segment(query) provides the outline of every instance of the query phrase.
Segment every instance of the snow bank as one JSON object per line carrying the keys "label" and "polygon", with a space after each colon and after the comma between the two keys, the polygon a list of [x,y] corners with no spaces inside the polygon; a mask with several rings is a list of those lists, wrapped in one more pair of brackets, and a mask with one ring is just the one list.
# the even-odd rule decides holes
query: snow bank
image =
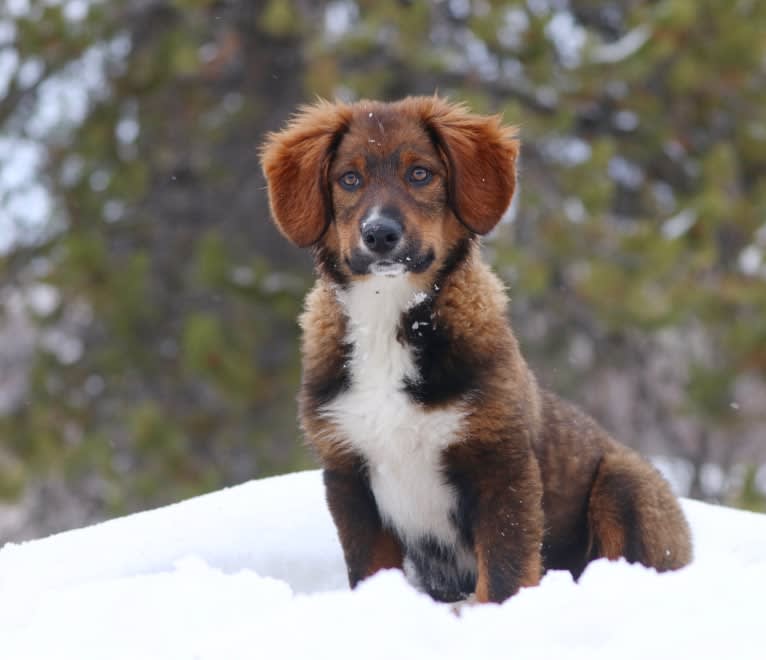
{"label": "snow bank", "polygon": [[7,544],[0,552],[0,595],[8,590],[27,591],[66,587],[111,578],[121,578],[172,571],[177,560],[193,556],[226,573],[247,570],[288,582],[299,593],[346,587],[345,569],[335,530],[325,504],[320,472],[312,471],[252,482],[155,510],[127,516],[94,526],[58,534],[42,540],[17,545]]}
{"label": "snow bank", "polygon": [[542,659],[679,657],[748,659],[763,657],[763,593],[766,586],[766,517],[687,501],[683,502],[695,535],[696,560],[688,569],[664,575],[622,562],[595,561],[576,585],[566,573],[550,572],[538,588],[525,590],[504,604],[463,608],[460,617],[411,588],[396,570],[377,575],[352,593],[346,589],[344,566],[317,472],[306,472],[250,483],[171,506],[0,550],[0,658],[11,660],[31,658],[117,659],[341,658],[538,658]]}

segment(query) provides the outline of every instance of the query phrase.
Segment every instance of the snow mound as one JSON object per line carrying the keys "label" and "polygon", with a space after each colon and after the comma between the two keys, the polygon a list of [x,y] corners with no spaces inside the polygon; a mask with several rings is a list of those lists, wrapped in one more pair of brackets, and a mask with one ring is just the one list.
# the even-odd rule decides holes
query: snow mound
{"label": "snow mound", "polygon": [[451,608],[413,590],[397,570],[380,573],[351,593],[347,588],[342,554],[326,507],[319,472],[313,471],[256,481],[170,506],[20,545],[8,544],[0,550],[0,657],[15,660],[31,658],[114,659],[360,658],[519,659],[689,657],[693,658],[763,658],[762,607],[766,576],[766,516],[683,501],[695,538],[695,563],[680,572],[659,575],[651,570],[621,562],[594,561],[577,584],[564,572],[550,572],[539,587],[525,590],[504,604],[467,607],[456,617]]}

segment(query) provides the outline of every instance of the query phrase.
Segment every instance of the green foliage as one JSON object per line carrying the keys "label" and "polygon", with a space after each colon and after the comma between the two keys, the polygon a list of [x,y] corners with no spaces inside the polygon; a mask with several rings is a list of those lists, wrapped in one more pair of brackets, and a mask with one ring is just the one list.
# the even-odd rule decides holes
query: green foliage
{"label": "green foliage", "polygon": [[221,236],[215,232],[210,232],[200,239],[195,258],[200,283],[209,288],[224,287],[228,281],[228,262],[225,244]]}
{"label": "green foliage", "polygon": [[267,33],[280,37],[285,37],[300,31],[300,16],[291,5],[293,3],[283,0],[270,0],[266,5],[260,17],[261,25]]}
{"label": "green foliage", "polygon": [[753,511],[766,513],[766,495],[758,488],[756,480],[758,467],[750,464],[746,469],[745,474],[740,491],[734,499],[733,504],[741,508]]}
{"label": "green foliage", "polygon": [[20,461],[8,456],[2,456],[0,459],[0,500],[12,500],[18,497],[23,491],[26,476]]}

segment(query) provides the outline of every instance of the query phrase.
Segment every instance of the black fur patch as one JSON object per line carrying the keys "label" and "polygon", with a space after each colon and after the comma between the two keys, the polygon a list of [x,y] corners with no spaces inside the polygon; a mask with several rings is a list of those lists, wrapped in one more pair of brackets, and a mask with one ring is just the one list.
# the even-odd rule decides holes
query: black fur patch
{"label": "black fur patch", "polygon": [[593,557],[587,557],[588,539],[587,525],[584,519],[582,523],[576,526],[574,535],[570,538],[562,538],[554,539],[546,536],[543,541],[541,552],[544,570],[566,570],[570,572],[574,579],[579,579],[587,564]]}
{"label": "black fur patch", "polygon": [[[425,252],[419,252],[412,257],[411,256],[411,261],[407,262],[405,256],[405,264],[409,272],[416,273],[421,273],[426,271],[431,266],[435,259],[435,252],[431,249],[429,249]],[[400,258],[398,261],[401,262]]]}
{"label": "black fur patch", "polygon": [[328,361],[321,373],[317,371],[304,373],[303,391],[311,410],[315,410],[320,407],[327,404],[350,387],[351,381],[348,365],[353,349],[350,343],[343,343],[340,351],[336,358]]}
{"label": "black fur patch", "polygon": [[420,242],[416,240],[411,240],[402,243],[401,247],[396,250],[394,254],[387,256],[384,260],[364,249],[356,248],[352,250],[350,256],[345,258],[346,265],[354,275],[363,275],[369,273],[370,266],[374,263],[379,262],[402,264],[408,273],[423,273],[431,266],[435,259],[435,252],[431,249],[423,250]]}
{"label": "black fur patch", "polygon": [[444,545],[432,537],[426,536],[414,544],[407,546],[407,556],[413,564],[418,580],[425,591],[435,600],[445,602],[453,602],[467,597],[474,591],[476,576],[458,570],[454,549]]}
{"label": "black fur patch", "polygon": [[451,512],[451,520],[457,529],[462,543],[471,549],[475,543],[473,524],[475,520],[478,501],[478,494],[473,480],[466,474],[455,467],[447,467],[444,475],[447,481],[454,489],[457,495],[457,508]]}
{"label": "black fur patch", "polygon": [[645,551],[642,540],[642,536],[636,508],[638,487],[627,477],[620,480],[624,483],[615,486],[613,490],[621,515],[621,520],[625,533],[625,541],[624,554],[628,562],[646,562]]}
{"label": "black fur patch", "polygon": [[437,274],[435,281],[435,291],[440,290],[443,286],[446,279],[462,265],[466,261],[471,247],[475,241],[474,237],[462,239],[451,248]]}
{"label": "black fur patch", "polygon": [[414,401],[426,405],[439,405],[447,403],[478,387],[482,366],[465,342],[456,342],[451,335],[450,330],[440,318],[434,315],[434,299],[428,298],[403,313],[399,331],[399,340],[412,346],[418,377],[413,379],[405,379],[404,388]]}
{"label": "black fur patch", "polygon": [[398,333],[399,340],[412,346],[418,374],[417,378],[404,380],[404,389],[415,401],[424,405],[442,405],[462,396],[480,386],[480,375],[485,367],[481,358],[473,353],[469,342],[456,342],[445,320],[434,314],[436,302],[447,278],[464,263],[469,252],[472,241],[466,238],[453,247],[437,274],[433,288],[434,293],[403,313]]}
{"label": "black fur patch", "polygon": [[324,276],[339,286],[344,287],[348,284],[348,277],[341,269],[339,256],[325,246],[318,244],[312,248],[313,256],[319,276]]}
{"label": "black fur patch", "polygon": [[448,330],[437,327],[422,327],[417,315],[407,314],[404,320],[404,334],[407,340],[414,348],[415,363],[418,371],[418,379],[405,379],[404,388],[413,400],[424,405],[442,405],[461,397],[477,387],[478,379],[478,371],[474,360],[450,340]]}

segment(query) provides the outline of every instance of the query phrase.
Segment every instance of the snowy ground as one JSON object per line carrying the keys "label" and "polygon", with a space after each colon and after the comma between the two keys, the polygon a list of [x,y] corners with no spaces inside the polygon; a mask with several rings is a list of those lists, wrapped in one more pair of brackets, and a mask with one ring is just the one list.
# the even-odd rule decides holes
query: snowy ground
{"label": "snowy ground", "polygon": [[0,550],[0,659],[13,660],[32,658],[112,659],[349,658],[583,659],[708,658],[766,658],[763,605],[766,591],[766,517],[684,501],[695,536],[696,562],[678,573],[660,575],[638,566],[600,561],[591,565],[577,585],[566,573],[550,572],[538,588],[525,590],[501,606],[476,606],[464,609],[460,617],[411,588],[398,572],[385,572],[368,581],[353,593],[347,590],[343,563],[317,472],[306,472],[251,483],[167,507],[20,545],[8,544]]}

